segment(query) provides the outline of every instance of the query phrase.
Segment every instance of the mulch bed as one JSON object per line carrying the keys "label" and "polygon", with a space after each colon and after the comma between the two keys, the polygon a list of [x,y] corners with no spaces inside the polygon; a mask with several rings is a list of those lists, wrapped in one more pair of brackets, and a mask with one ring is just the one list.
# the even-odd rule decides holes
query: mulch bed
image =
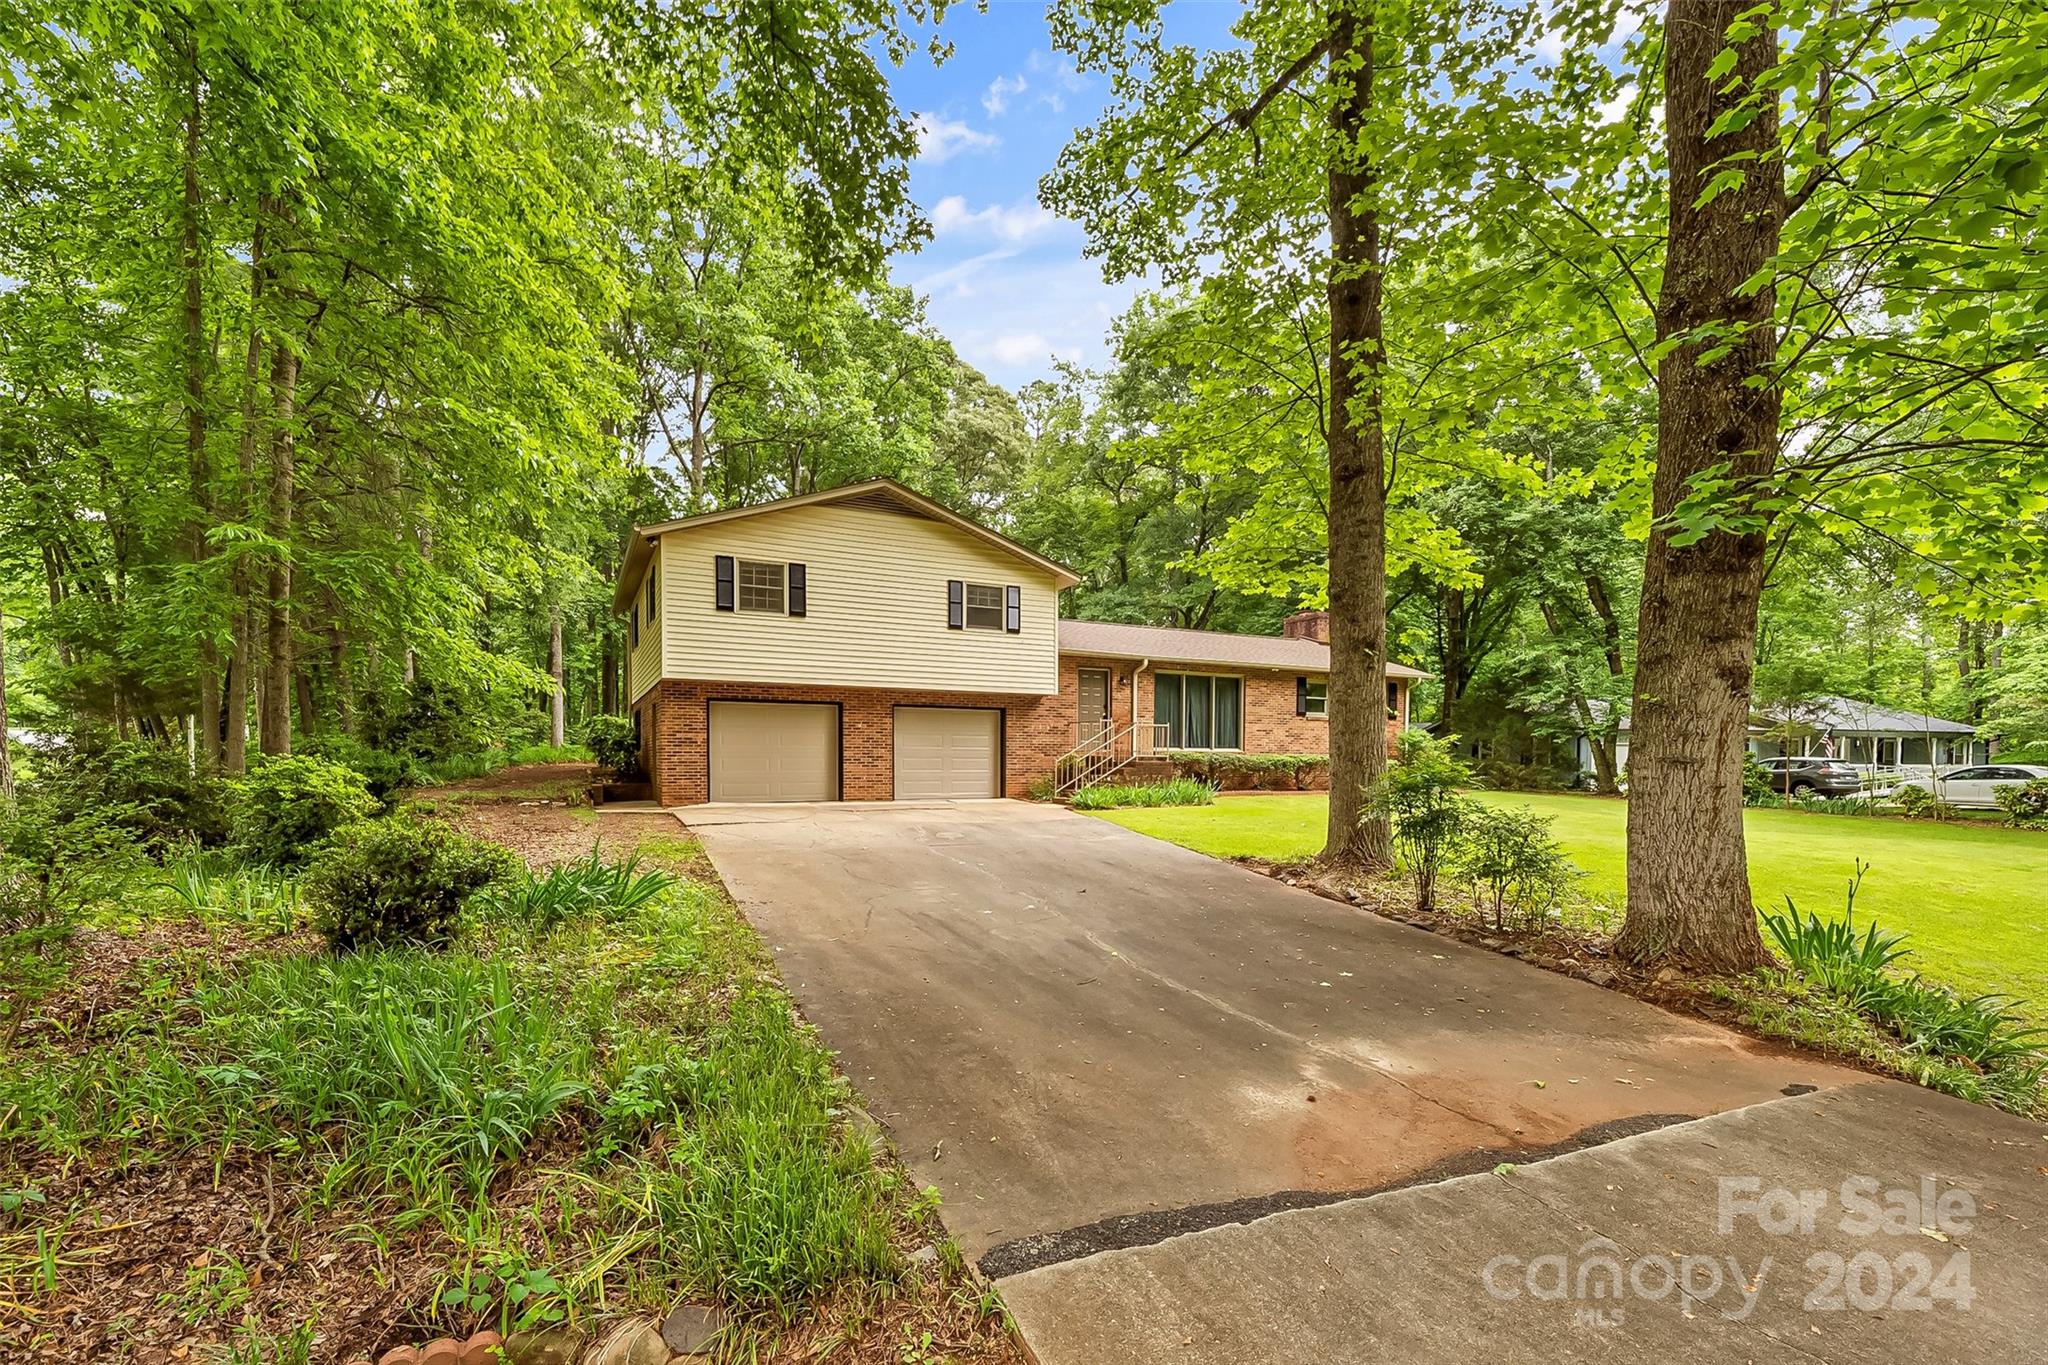
{"label": "mulch bed", "polygon": [[[1281,863],[1241,856],[1230,860],[1251,870],[1381,916],[1626,994],[1676,1013],[1692,1015],[1755,1040],[1762,1049],[1792,1055],[1809,1055],[1806,1048],[1763,1034],[1744,1020],[1739,1010],[1710,993],[1702,979],[1669,966],[1647,971],[1610,956],[1611,933],[1552,923],[1538,930],[1498,928],[1452,883],[1439,884],[1436,911],[1415,910],[1412,887],[1405,881],[1388,878],[1348,878],[1327,875],[1312,862]],[[1830,1063],[1880,1076],[1891,1075],[1861,1056],[1827,1052]]]}

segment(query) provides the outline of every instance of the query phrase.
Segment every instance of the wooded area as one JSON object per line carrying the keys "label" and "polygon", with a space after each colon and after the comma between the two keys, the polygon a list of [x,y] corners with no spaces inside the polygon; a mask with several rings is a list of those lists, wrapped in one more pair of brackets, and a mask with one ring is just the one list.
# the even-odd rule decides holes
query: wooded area
{"label": "wooded area", "polygon": [[1633,700],[1630,953],[1742,967],[1757,957],[1740,832],[1740,737],[1752,699],[1839,693],[1977,721],[2009,746],[2048,743],[2048,634],[2038,617],[2048,494],[2043,159],[2048,14],[2005,3],[1674,4],[1668,14],[1476,0],[1249,4],[1227,50],[1176,48],[1154,3],[1053,5],[1054,44],[1112,94],[1043,182],[1044,203],[1083,224],[1108,274],[1156,280],[1116,328],[1114,363],[1006,393],[962,362],[884,265],[925,230],[906,188],[916,138],[884,70],[929,46],[939,5],[418,4],[333,2],[307,7],[28,4],[0,21],[11,64],[0,113],[0,604],[11,724],[52,733],[88,724],[195,748],[228,771],[330,734],[455,751],[564,737],[621,703],[609,581],[630,525],[888,474],[1076,568],[1069,615],[1265,632],[1297,605],[1333,608],[1331,855],[1369,864],[1390,856],[1361,796],[1378,771],[1380,672],[1389,657],[1432,670],[1436,727],[1528,778],[1588,732],[1600,786],[1615,786],[1614,722]]}

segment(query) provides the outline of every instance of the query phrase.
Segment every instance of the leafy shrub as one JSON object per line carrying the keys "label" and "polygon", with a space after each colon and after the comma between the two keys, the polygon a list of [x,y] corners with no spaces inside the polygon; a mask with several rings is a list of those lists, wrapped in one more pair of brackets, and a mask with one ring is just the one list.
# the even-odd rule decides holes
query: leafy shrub
{"label": "leafy shrub", "polygon": [[193,770],[183,748],[116,738],[105,732],[87,731],[34,751],[35,790],[46,799],[49,816],[59,824],[89,817],[96,825],[124,829],[154,855],[180,843],[219,844],[229,833],[224,784],[210,774]]}
{"label": "leafy shrub", "polygon": [[2005,824],[2012,827],[2031,828],[2048,828],[2048,779],[2038,779],[2022,784],[2008,784],[1994,788],[1994,797],[2005,818]]}
{"label": "leafy shrub", "polygon": [[1327,755],[1213,753],[1202,751],[1171,751],[1162,755],[1174,764],[1179,776],[1197,779],[1218,788],[1307,789],[1327,774],[1329,761]]}
{"label": "leafy shrub", "polygon": [[1886,803],[1869,796],[1852,796],[1830,797],[1811,792],[1804,792],[1793,796],[1793,805],[1795,809],[1812,813],[1857,816],[1872,816],[1888,814],[1891,808]]}
{"label": "leafy shrub", "polygon": [[305,755],[265,757],[257,762],[246,777],[235,782],[234,836],[236,853],[245,862],[295,868],[304,864],[336,830],[374,815],[380,806],[362,775],[350,767]]}
{"label": "leafy shrub", "polygon": [[465,902],[475,893],[513,872],[513,855],[497,845],[460,834],[435,820],[401,814],[354,825],[324,850],[309,869],[304,884],[316,926],[336,949],[411,944],[436,945],[449,940]]}
{"label": "leafy shrub", "polygon": [[1744,753],[1743,798],[1745,806],[1753,807],[1782,802],[1783,794],[1775,790],[1772,784],[1772,773],[1752,754]]}
{"label": "leafy shrub", "polygon": [[549,764],[588,763],[593,761],[593,755],[586,746],[579,744],[570,744],[559,746],[541,743],[523,745],[509,754],[511,764],[524,766]]}
{"label": "leafy shrub", "polygon": [[44,793],[25,790],[12,808],[0,807],[0,1046],[11,1040],[22,1026],[33,1000],[63,980],[71,937],[78,924],[95,913],[116,910],[131,902],[133,891],[157,870],[131,828],[114,823],[106,814],[87,810],[59,819],[54,802]]}
{"label": "leafy shrub", "polygon": [[1495,928],[1506,930],[1511,918],[1538,925],[1580,874],[1550,832],[1553,820],[1527,808],[1514,810],[1475,805],[1465,813],[1461,836],[1455,851],[1457,869],[1474,883],[1491,908]]}
{"label": "leafy shrub", "polygon": [[591,915],[617,920],[637,911],[675,885],[676,878],[661,870],[640,871],[637,855],[617,863],[606,862],[595,849],[583,859],[536,872],[522,866],[478,895],[477,907],[486,918],[544,930],[571,919]]}
{"label": "leafy shrub", "polygon": [[1953,806],[1938,799],[1931,791],[1915,786],[1906,786],[1898,789],[1889,799],[1901,814],[1909,818],[1925,818],[1939,820],[1951,818],[1956,810]]}
{"label": "leafy shrub", "polygon": [[623,716],[593,715],[585,724],[581,738],[597,764],[614,778],[623,781],[633,780],[643,775],[640,758],[640,743],[632,718]]}
{"label": "leafy shrub", "polygon": [[494,713],[503,709],[488,693],[473,688],[468,695],[434,679],[422,677],[409,684],[374,695],[365,709],[363,736],[373,747],[428,763],[489,747],[504,734]]}
{"label": "leafy shrub", "polygon": [[1450,740],[1438,740],[1419,730],[1406,730],[1398,737],[1396,757],[1381,781],[1367,792],[1367,815],[1391,818],[1395,842],[1401,847],[1416,884],[1416,909],[1427,910],[1434,908],[1434,892],[1439,872],[1455,848],[1475,803],[1459,793],[1472,782],[1469,768],[1453,753]]}
{"label": "leafy shrub", "polygon": [[1164,782],[1145,784],[1099,784],[1081,787],[1072,794],[1070,802],[1073,808],[1083,810],[1100,810],[1124,807],[1149,807],[1207,805],[1214,801],[1217,789],[1214,785],[1186,777],[1177,777]]}
{"label": "leafy shrub", "polygon": [[345,766],[361,775],[369,792],[387,812],[395,808],[405,792],[425,784],[430,776],[421,764],[409,755],[376,748],[355,737],[346,735],[325,735],[307,739],[299,749],[302,754]]}
{"label": "leafy shrub", "polygon": [[1488,789],[1506,791],[1552,791],[1561,789],[1568,785],[1572,774],[1549,764],[1516,762],[1489,757],[1474,764],[1474,780]]}

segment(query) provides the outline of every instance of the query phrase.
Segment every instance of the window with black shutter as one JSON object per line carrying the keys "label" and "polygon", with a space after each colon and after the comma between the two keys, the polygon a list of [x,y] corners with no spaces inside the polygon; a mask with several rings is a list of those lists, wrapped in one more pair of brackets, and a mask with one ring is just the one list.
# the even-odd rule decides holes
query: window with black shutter
{"label": "window with black shutter", "polygon": [[807,613],[807,569],[804,563],[792,562],[786,565],[787,597],[787,614],[794,617],[804,617]]}
{"label": "window with black shutter", "polygon": [[1005,589],[1005,630],[1009,633],[1019,633],[1021,629],[1021,588],[1017,585],[1008,585]]}
{"label": "window with black shutter", "polygon": [[735,611],[735,561],[732,556],[718,555],[715,559],[715,609],[721,611]]}
{"label": "window with black shutter", "polygon": [[960,580],[949,580],[947,586],[948,615],[947,624],[949,629],[965,629],[965,582]]}

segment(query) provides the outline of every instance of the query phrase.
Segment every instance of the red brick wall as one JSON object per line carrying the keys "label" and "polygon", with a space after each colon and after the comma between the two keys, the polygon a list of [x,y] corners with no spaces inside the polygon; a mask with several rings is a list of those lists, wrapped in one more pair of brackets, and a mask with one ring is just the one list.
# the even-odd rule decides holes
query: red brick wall
{"label": "red brick wall", "polygon": [[[643,762],[653,781],[656,800],[672,806],[708,801],[707,717],[710,700],[832,702],[841,706],[842,793],[845,800],[884,800],[893,797],[893,708],[899,704],[994,708],[1003,711],[1004,793],[1010,797],[1027,798],[1034,782],[1050,776],[1056,760],[1078,743],[1079,671],[1094,666],[1109,670],[1112,725],[1120,729],[1132,723],[1134,692],[1139,720],[1150,720],[1152,710],[1151,672],[1135,676],[1135,662],[1061,656],[1058,694],[1049,697],[664,680],[635,705],[642,722]],[[1327,721],[1294,715],[1294,673],[1245,672],[1245,750],[1256,753],[1328,753]],[[1389,722],[1390,748],[1399,723]]]}
{"label": "red brick wall", "polygon": [[1072,697],[1062,712],[1059,697],[1013,696],[664,680],[641,703],[653,707],[653,741],[649,768],[658,802],[672,806],[708,801],[708,704],[711,700],[833,702],[841,707],[842,795],[845,800],[887,800],[893,796],[893,707],[908,704],[1000,709],[1003,713],[1004,792],[1011,797],[1026,797],[1035,778],[1050,773],[1056,758],[1072,747]]}

